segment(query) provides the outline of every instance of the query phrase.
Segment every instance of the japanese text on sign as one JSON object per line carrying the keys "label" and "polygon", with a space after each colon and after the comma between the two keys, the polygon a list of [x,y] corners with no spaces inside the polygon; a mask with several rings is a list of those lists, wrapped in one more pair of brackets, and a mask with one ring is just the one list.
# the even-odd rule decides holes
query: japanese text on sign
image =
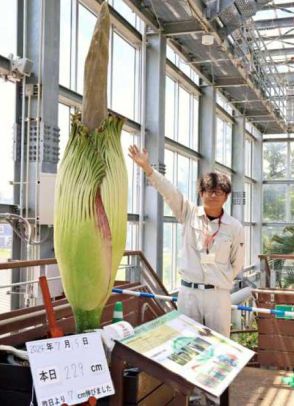
{"label": "japanese text on sign", "polygon": [[102,344],[100,331],[91,333],[81,334],[66,337],[36,341],[26,343],[36,393],[39,406],[50,406],[61,405],[64,403],[71,405],[84,402],[91,396],[99,398],[115,394]]}

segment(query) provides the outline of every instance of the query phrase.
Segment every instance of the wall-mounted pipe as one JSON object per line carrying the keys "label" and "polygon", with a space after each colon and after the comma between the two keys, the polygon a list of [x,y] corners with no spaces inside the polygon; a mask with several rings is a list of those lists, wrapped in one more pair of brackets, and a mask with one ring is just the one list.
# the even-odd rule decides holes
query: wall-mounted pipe
{"label": "wall-mounted pipe", "polygon": [[251,297],[252,292],[252,288],[248,287],[243,288],[231,294],[231,301],[232,305],[237,305],[243,303],[248,299]]}

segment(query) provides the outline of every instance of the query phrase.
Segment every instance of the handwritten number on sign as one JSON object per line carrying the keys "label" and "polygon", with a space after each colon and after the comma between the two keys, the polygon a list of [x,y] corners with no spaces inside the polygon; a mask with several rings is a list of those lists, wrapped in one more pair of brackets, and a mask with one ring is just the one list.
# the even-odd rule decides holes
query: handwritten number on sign
{"label": "handwritten number on sign", "polygon": [[65,366],[64,368],[67,381],[69,379],[74,379],[79,377],[84,376],[83,365],[81,362],[79,363],[73,363],[69,366]]}

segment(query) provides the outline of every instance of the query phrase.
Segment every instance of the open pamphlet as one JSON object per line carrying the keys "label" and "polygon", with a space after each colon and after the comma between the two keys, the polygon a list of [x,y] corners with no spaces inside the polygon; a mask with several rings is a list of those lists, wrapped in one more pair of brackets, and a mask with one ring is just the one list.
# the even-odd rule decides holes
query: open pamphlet
{"label": "open pamphlet", "polygon": [[169,313],[143,325],[139,326],[134,329],[134,334],[126,338],[116,338],[124,345],[152,360],[160,364],[169,370],[179,375],[199,388],[204,390],[214,396],[219,397],[234,379],[241,370],[253,356],[254,352],[225,337],[182,314],[177,311],[173,311]]}

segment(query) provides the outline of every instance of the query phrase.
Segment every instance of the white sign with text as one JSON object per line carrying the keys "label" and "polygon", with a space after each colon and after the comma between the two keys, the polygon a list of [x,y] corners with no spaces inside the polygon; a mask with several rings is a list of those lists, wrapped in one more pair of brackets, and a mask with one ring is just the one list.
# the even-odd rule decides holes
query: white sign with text
{"label": "white sign with text", "polygon": [[41,340],[26,343],[34,385],[38,402],[38,406],[57,406],[65,403],[69,405],[78,404],[87,401],[89,397],[101,398],[114,394],[114,390],[102,343],[100,330],[92,333],[79,334],[65,337]]}

